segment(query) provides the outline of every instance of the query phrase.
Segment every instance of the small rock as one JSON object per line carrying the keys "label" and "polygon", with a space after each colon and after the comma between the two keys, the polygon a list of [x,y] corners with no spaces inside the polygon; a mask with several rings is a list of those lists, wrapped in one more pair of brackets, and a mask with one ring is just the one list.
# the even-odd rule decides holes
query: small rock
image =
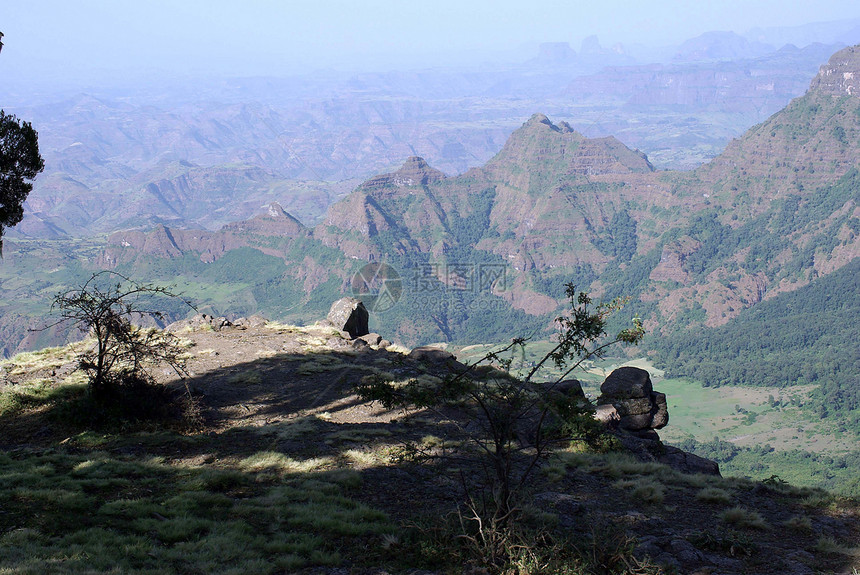
{"label": "small rock", "polygon": [[691,563],[700,561],[703,557],[701,553],[688,541],[678,538],[680,539],[673,539],[669,545],[669,550],[675,558],[684,563]]}
{"label": "small rock", "polygon": [[247,318],[247,323],[248,327],[252,328],[256,328],[264,326],[270,321],[262,315],[255,314]]}
{"label": "small rock", "polygon": [[359,337],[358,339],[362,340],[369,345],[379,345],[382,340],[382,336],[376,333],[370,333]]}

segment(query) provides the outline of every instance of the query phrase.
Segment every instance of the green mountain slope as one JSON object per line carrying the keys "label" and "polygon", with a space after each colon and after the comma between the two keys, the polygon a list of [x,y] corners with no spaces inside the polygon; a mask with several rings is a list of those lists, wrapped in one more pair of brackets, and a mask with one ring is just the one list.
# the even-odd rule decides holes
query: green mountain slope
{"label": "green mountain slope", "polygon": [[777,387],[811,384],[819,385],[814,395],[815,408],[822,417],[832,413],[851,414],[856,429],[860,429],[860,315],[860,259],[856,259],[841,269],[793,292],[781,294],[744,311],[734,320],[719,328],[678,332],[668,337],[656,339],[652,344],[657,351],[657,364],[666,370],[667,376],[693,376],[708,386],[733,385],[756,385]]}

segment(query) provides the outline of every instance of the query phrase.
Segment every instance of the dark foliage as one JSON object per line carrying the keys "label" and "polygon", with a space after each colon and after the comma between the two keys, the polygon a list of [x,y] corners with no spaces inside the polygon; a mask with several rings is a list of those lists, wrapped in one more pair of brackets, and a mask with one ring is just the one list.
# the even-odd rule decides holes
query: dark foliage
{"label": "dark foliage", "polygon": [[0,109],[0,250],[2,250],[2,235],[4,227],[11,227],[20,222],[23,217],[23,204],[33,187],[32,181],[44,168],[44,162],[40,154],[38,144],[38,135],[29,122],[23,122],[13,115],[8,115]]}
{"label": "dark foliage", "polygon": [[[158,321],[164,317],[159,305],[159,300],[178,298],[166,288],[152,285],[138,284],[115,272],[101,272],[94,275],[80,287],[55,296],[53,305],[61,318],[54,324],[71,323],[95,338],[94,346],[84,349],[78,356],[79,369],[86,372],[90,394],[96,402],[109,406],[138,404],[144,398],[152,399],[156,395],[147,391],[155,382],[148,368],[159,363],[168,365],[180,375],[184,373],[182,351],[176,335],[156,329],[148,329],[134,325],[133,321],[147,317]],[[136,413],[146,414],[149,406],[139,405]]]}

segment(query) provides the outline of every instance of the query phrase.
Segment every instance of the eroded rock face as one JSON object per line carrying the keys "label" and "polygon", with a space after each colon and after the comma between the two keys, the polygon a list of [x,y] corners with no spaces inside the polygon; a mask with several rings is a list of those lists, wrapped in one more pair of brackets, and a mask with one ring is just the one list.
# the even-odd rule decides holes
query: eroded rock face
{"label": "eroded rock face", "polygon": [[631,431],[638,431],[652,429],[659,429],[668,425],[669,417],[665,394],[654,392],[648,371],[633,367],[622,367],[612,372],[601,386],[601,395],[597,401],[598,406],[609,405],[613,406],[617,413],[619,427]]}
{"label": "eroded rock face", "polygon": [[832,56],[827,64],[821,66],[818,74],[811,83],[810,89],[815,89],[838,96],[860,96],[860,46],[846,47]]}
{"label": "eroded rock face", "polygon": [[369,314],[362,301],[352,297],[344,297],[333,303],[327,316],[327,320],[336,328],[340,330],[345,331],[354,339],[368,334],[369,330],[368,326]]}
{"label": "eroded rock face", "polygon": [[659,461],[685,473],[701,473],[713,475],[720,475],[717,463],[662,443],[656,430],[665,427],[669,420],[668,408],[665,394],[654,391],[648,371],[633,367],[622,367],[612,372],[601,386],[601,395],[597,400],[595,418],[614,433],[628,451],[643,461]]}

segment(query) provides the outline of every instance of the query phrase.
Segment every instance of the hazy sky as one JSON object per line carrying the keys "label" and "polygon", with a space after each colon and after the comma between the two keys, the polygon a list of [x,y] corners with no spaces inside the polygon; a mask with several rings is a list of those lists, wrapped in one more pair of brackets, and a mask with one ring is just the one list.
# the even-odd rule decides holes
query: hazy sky
{"label": "hazy sky", "polygon": [[273,75],[324,68],[352,70],[410,66],[446,65],[514,54],[526,45],[549,41],[568,41],[577,50],[583,38],[596,33],[606,47],[616,42],[669,45],[711,30],[745,31],[753,27],[787,26],[860,17],[860,3],[856,0],[733,0],[575,1],[534,0],[528,1],[497,0],[493,1],[435,0],[424,2],[385,0],[338,1],[210,0],[6,0],[0,8],[0,29],[5,35],[0,62],[0,75],[17,82],[32,74],[41,79],[64,76],[92,77],[103,74],[161,70],[179,73],[221,73],[233,75]]}

